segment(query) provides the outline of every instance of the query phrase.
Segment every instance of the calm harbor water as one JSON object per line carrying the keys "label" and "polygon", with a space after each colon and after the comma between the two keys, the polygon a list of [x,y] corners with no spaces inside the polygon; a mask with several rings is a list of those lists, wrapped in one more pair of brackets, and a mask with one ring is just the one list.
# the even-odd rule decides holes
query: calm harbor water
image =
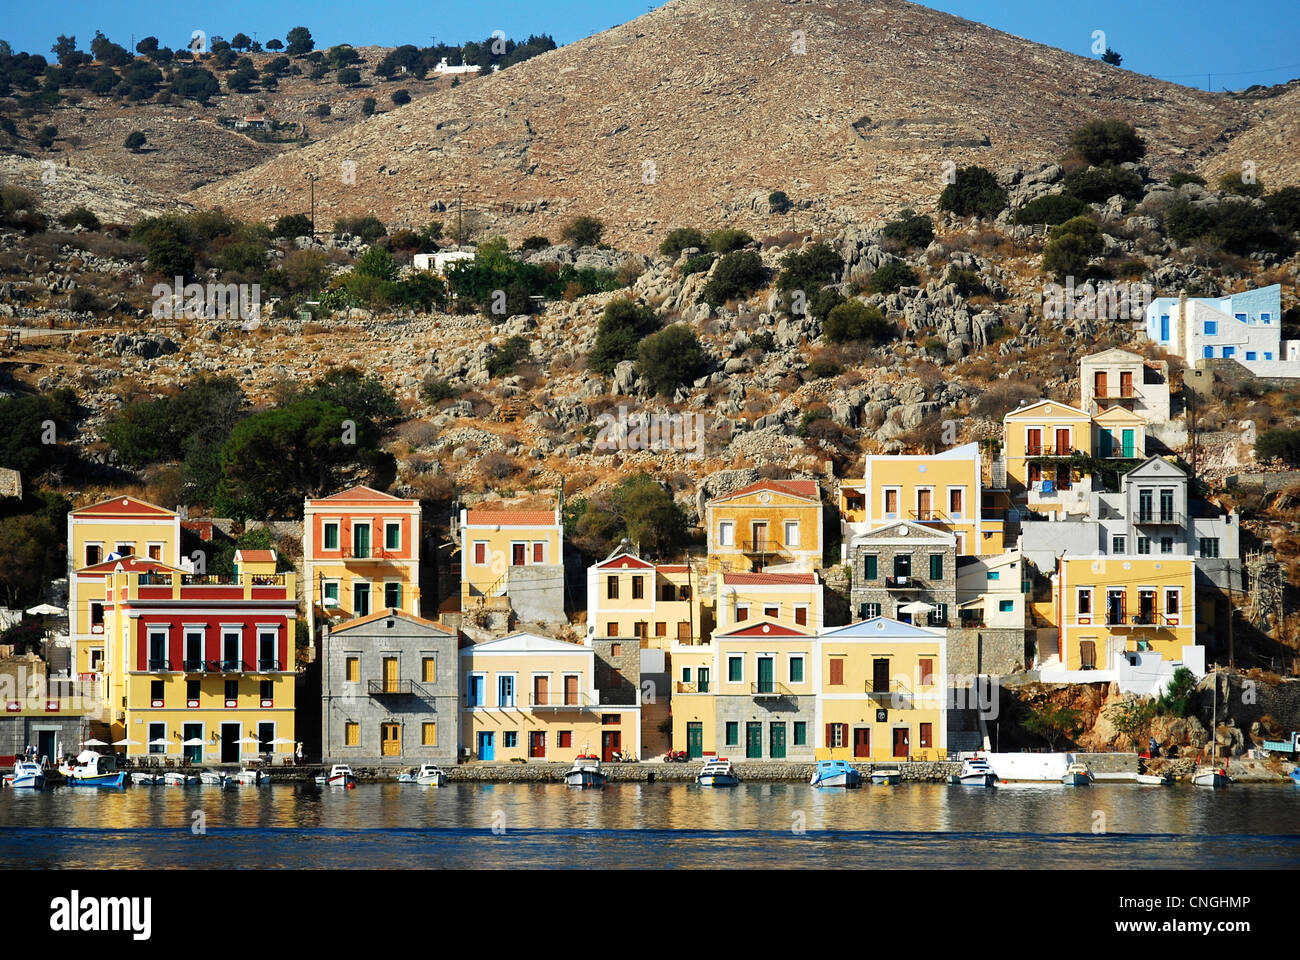
{"label": "calm harbor water", "polygon": [[292,785],[231,789],[212,787],[129,787],[121,791],[60,788],[37,793],[7,790],[0,794],[0,866],[52,868],[583,868],[720,868],[869,867],[914,868],[1300,868],[1300,789],[1291,786],[1235,785],[1227,790],[1106,784],[1085,788],[1011,784],[988,790],[928,784],[823,791],[803,784],[752,783],[725,790],[679,784],[614,784],[589,792],[551,784],[460,784],[437,788],[383,783],[345,790]]}

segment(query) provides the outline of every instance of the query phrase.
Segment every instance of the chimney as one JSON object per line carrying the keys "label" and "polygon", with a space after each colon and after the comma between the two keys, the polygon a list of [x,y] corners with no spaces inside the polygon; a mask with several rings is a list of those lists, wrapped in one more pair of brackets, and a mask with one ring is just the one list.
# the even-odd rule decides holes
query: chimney
{"label": "chimney", "polygon": [[1187,335],[1185,324],[1187,301],[1188,299],[1185,288],[1180,290],[1177,321],[1172,352],[1190,361],[1194,359],[1186,354],[1184,343],[1190,344],[1190,339]]}

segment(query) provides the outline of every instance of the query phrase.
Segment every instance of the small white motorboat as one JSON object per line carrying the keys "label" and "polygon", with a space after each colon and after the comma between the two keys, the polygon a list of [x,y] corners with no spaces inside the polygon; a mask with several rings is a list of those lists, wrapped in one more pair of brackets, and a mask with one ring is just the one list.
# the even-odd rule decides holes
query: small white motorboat
{"label": "small white motorboat", "polygon": [[1227,788],[1232,781],[1225,769],[1209,766],[1203,766],[1196,769],[1191,778],[1193,785],[1202,787],[1219,788]]}
{"label": "small white motorboat", "polygon": [[417,771],[410,771],[399,776],[398,782],[414,784],[425,786],[444,786],[447,781],[447,775],[441,768],[433,764],[422,764]]}
{"label": "small white motorboat", "polygon": [[732,762],[726,758],[714,758],[706,762],[696,778],[697,784],[701,786],[719,786],[723,787],[739,785],[740,779],[735,772]]}
{"label": "small white motorboat", "polygon": [[1077,761],[1070,763],[1061,781],[1066,786],[1088,786],[1092,784],[1094,779],[1090,770],[1085,763]]}
{"label": "small white motorboat", "polygon": [[38,763],[28,760],[21,760],[16,762],[12,773],[5,775],[3,785],[17,789],[43,789],[45,782],[45,773]]}
{"label": "small white motorboat", "polygon": [[856,787],[860,785],[862,780],[861,773],[845,761],[841,760],[824,760],[818,762],[809,783],[817,787]]}
{"label": "small white motorboat", "polygon": [[130,780],[133,785],[153,785],[163,783],[163,779],[161,774],[157,774],[137,771],[130,774]]}
{"label": "small white motorboat", "polygon": [[315,779],[316,784],[350,788],[355,787],[355,777],[348,764],[334,764],[328,775],[318,775]]}
{"label": "small white motorboat", "polygon": [[1137,782],[1141,785],[1171,785],[1174,781],[1171,774],[1160,775],[1152,774],[1138,774],[1136,778]]}
{"label": "small white motorboat", "polygon": [[580,787],[603,787],[608,780],[601,771],[599,758],[594,755],[586,754],[577,757],[573,765],[565,776],[566,785]]}
{"label": "small white motorboat", "polygon": [[873,767],[870,774],[871,783],[875,785],[896,785],[900,783],[902,778],[902,770],[896,766]]}
{"label": "small white motorboat", "polygon": [[269,784],[270,780],[270,774],[262,770],[249,768],[241,769],[231,777],[231,781],[236,784],[242,786],[256,786]]}
{"label": "small white motorboat", "polygon": [[192,775],[188,775],[178,771],[170,770],[163,773],[163,784],[168,785],[190,786],[198,782],[198,778]]}
{"label": "small white motorboat", "polygon": [[974,756],[964,760],[960,772],[951,776],[950,782],[964,786],[995,787],[997,782],[997,776],[989,762],[984,757]]}
{"label": "small white motorboat", "polygon": [[66,760],[60,764],[58,770],[63,775],[68,786],[77,787],[91,787],[120,788],[124,786],[125,773],[116,768],[116,758],[111,755],[103,755],[91,750],[85,750],[72,761]]}
{"label": "small white motorboat", "polygon": [[226,775],[217,771],[205,770],[199,774],[199,782],[203,785],[207,785],[226,786],[229,782],[230,778]]}

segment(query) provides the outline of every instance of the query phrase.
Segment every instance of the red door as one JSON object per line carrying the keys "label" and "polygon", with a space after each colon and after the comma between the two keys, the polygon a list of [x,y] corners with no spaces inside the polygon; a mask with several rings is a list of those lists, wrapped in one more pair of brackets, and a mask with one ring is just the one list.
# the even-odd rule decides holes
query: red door
{"label": "red door", "polygon": [[545,732],[529,732],[529,758],[545,758],[546,755]]}
{"label": "red door", "polygon": [[621,752],[621,738],[620,731],[602,731],[602,762],[612,762],[614,752]]}
{"label": "red door", "polygon": [[1026,447],[1026,456],[1036,456],[1041,455],[1042,439],[1042,433],[1040,429],[1035,428],[1027,430]]}
{"label": "red door", "polygon": [[512,544],[512,565],[519,566],[525,565],[526,561],[526,544],[520,543]]}
{"label": "red door", "polygon": [[859,727],[854,729],[854,758],[869,758],[871,754],[870,743],[870,728],[864,727]]}
{"label": "red door", "polygon": [[893,757],[909,757],[910,737],[909,729],[904,728],[895,728],[893,732]]}

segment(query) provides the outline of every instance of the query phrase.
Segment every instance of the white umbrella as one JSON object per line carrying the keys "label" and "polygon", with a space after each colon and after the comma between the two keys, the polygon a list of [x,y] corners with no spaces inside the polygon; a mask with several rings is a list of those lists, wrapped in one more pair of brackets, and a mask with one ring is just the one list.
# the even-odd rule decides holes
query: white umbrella
{"label": "white umbrella", "polygon": [[290,745],[296,742],[288,738],[278,737],[268,742],[273,745]]}
{"label": "white umbrella", "polygon": [[236,742],[243,744],[258,744],[260,741],[255,738],[251,737],[245,737],[240,739]]}
{"label": "white umbrella", "polygon": [[148,742],[148,746],[169,746],[170,742],[164,738],[158,738]]}
{"label": "white umbrella", "polygon": [[937,608],[935,606],[924,601],[915,601],[899,607],[899,612],[910,614],[919,614],[931,612]]}
{"label": "white umbrella", "polygon": [[113,746],[121,746],[140,745],[139,742],[129,739],[121,739],[113,742]]}
{"label": "white umbrella", "polygon": [[31,608],[27,608],[25,613],[35,615],[56,615],[66,613],[65,609],[45,603],[42,603]]}
{"label": "white umbrella", "polygon": [[207,743],[204,739],[195,737],[183,741],[181,746],[203,746]]}
{"label": "white umbrella", "polygon": [[103,746],[108,745],[105,741],[92,738],[82,742],[82,746]]}

